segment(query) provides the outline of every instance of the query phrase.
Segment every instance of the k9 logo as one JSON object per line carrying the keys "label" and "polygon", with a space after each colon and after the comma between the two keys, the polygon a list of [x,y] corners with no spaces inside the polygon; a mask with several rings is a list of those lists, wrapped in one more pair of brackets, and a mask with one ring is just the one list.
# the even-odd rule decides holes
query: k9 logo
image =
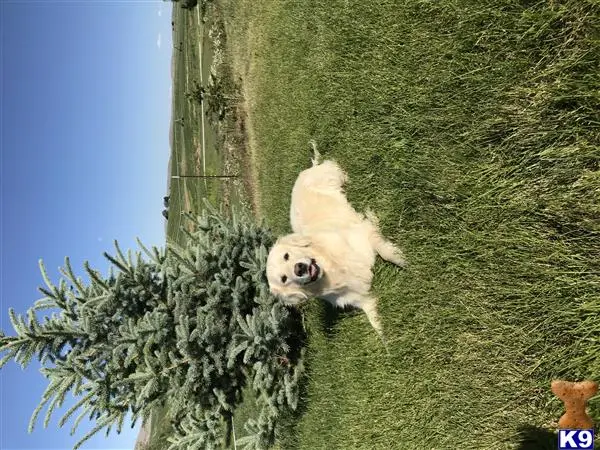
{"label": "k9 logo", "polygon": [[594,449],[594,430],[577,430],[559,429],[558,440],[558,446],[559,450],[582,449]]}

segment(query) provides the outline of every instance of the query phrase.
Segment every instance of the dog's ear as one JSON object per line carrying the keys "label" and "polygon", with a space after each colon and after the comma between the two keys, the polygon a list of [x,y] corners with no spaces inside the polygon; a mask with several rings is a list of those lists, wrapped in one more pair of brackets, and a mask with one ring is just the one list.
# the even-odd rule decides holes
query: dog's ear
{"label": "dog's ear", "polygon": [[289,286],[273,286],[270,290],[271,293],[278,298],[288,305],[293,306],[299,305],[308,299],[308,295],[303,291],[297,287]]}
{"label": "dog's ear", "polygon": [[296,233],[292,233],[294,234],[289,234],[282,237],[278,239],[277,244],[283,245],[287,245],[300,248],[307,247],[311,245],[311,241],[308,236],[302,234]]}

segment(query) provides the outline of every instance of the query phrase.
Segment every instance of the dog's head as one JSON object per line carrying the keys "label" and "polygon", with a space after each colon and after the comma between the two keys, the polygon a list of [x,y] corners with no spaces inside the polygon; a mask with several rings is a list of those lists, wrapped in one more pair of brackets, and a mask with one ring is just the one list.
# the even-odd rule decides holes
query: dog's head
{"label": "dog's head", "polygon": [[271,292],[287,303],[295,305],[309,298],[313,292],[311,288],[324,276],[323,266],[319,264],[319,256],[312,246],[311,241],[308,237],[300,234],[289,234],[278,239],[268,255],[267,262],[267,278]]}

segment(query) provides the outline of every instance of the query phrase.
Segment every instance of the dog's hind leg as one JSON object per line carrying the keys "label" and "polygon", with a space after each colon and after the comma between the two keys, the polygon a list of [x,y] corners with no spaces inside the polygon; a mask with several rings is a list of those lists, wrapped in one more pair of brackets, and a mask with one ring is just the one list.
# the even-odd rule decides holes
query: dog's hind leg
{"label": "dog's hind leg", "polygon": [[318,150],[317,151],[317,146],[316,141],[311,139],[309,142],[312,148],[313,155],[311,159],[312,165],[313,167],[320,164],[320,160],[321,156]]}
{"label": "dog's hind leg", "polygon": [[390,241],[384,238],[380,234],[374,238],[374,248],[381,258],[387,261],[397,265],[404,268],[407,264],[407,262],[402,251],[394,244]]}
{"label": "dog's hind leg", "polygon": [[402,251],[393,243],[381,235],[379,228],[379,221],[375,214],[371,210],[367,210],[365,214],[367,219],[373,226],[369,239],[373,248],[382,259],[402,267],[406,267],[407,263]]}

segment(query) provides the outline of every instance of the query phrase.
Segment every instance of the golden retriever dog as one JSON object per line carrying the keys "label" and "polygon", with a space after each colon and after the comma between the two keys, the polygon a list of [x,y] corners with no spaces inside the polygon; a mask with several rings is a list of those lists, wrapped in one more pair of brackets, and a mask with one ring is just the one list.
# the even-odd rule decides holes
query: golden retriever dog
{"label": "golden retriever dog", "polygon": [[377,253],[385,260],[400,266],[407,265],[402,252],[391,242],[380,234],[377,217],[369,210],[364,215],[355,211],[346,198],[343,189],[347,176],[335,162],[328,160],[319,163],[320,155],[313,143],[312,167],[300,173],[292,190],[290,218],[293,233],[279,238],[269,253],[267,261],[267,277],[271,292],[288,304],[296,305],[312,297],[322,298],[338,307],[352,306],[363,310],[374,329],[381,334],[381,326],[377,311],[377,300],[370,292],[373,275],[372,270]]}

